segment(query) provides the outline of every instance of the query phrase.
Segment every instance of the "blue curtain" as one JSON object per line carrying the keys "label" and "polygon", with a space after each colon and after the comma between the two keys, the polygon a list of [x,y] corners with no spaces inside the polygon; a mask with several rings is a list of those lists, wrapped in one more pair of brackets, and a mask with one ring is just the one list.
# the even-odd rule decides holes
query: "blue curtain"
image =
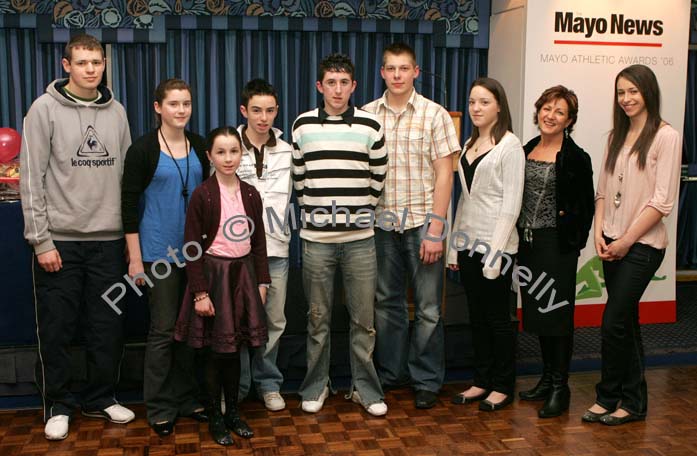
{"label": "blue curtain", "polygon": [[44,92],[47,85],[57,77],[62,77],[63,73],[61,64],[62,48],[61,44],[48,44],[38,43],[35,31],[31,29],[10,29],[0,28],[0,127],[9,127],[21,131],[23,118],[34,100]]}
{"label": "blue curtain", "polygon": [[[112,52],[115,67],[120,70],[112,76],[115,96],[126,106],[133,138],[138,137],[153,127],[154,114],[152,105],[154,88],[162,79],[179,76],[190,84],[194,93],[194,111],[189,128],[201,134],[221,125],[239,125],[243,120],[239,110],[239,95],[245,82],[256,77],[266,78],[278,89],[280,110],[276,125],[284,131],[287,140],[293,122],[297,115],[317,106],[319,95],[315,87],[317,63],[330,52],[346,52],[355,63],[358,86],[353,97],[354,103],[360,106],[382,95],[385,88],[379,72],[383,47],[396,40],[406,41],[414,47],[418,62],[423,72],[417,83],[417,91],[442,104],[451,111],[467,112],[467,90],[473,80],[486,73],[486,50],[434,48],[430,35],[400,35],[372,33],[305,32],[179,30],[168,32],[166,45],[114,45]],[[300,267],[300,241],[294,231],[291,243],[291,265]],[[465,115],[464,138],[470,133],[469,118]]]}
{"label": "blue curtain", "polygon": [[359,106],[381,95],[385,88],[379,73],[383,47],[395,40],[404,40],[415,47],[419,64],[424,71],[417,83],[417,89],[426,96],[437,101],[453,111],[466,111],[466,92],[471,81],[485,72],[486,50],[434,48],[430,35],[400,35],[373,33],[367,34],[326,32],[221,31],[179,30],[168,32],[166,45],[114,45],[112,56],[118,72],[112,77],[116,97],[126,106],[134,138],[153,127],[152,95],[158,82],[169,77],[180,77],[190,84],[194,92],[194,112],[190,125],[191,130],[202,134],[222,124],[236,125],[243,121],[239,112],[239,94],[245,82],[255,77],[262,77],[270,81],[279,91],[280,112],[275,125],[287,132],[298,114],[316,107],[319,95],[315,89],[316,67],[320,59],[331,52],[343,52],[351,56],[356,66],[357,87],[353,100]]}
{"label": "blue curtain", "polygon": [[[679,204],[677,236],[678,240],[677,253],[677,266],[685,268],[697,268],[697,181],[681,183]],[[697,133],[694,129],[697,125],[697,51],[689,50],[688,69],[683,144],[683,164],[688,165],[688,175],[697,179]]]}

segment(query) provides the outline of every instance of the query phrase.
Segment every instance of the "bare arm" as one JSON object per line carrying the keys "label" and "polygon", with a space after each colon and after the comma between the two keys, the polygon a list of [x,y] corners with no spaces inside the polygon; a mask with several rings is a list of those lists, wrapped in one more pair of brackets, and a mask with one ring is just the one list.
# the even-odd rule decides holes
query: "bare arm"
{"label": "bare arm", "polygon": [[597,254],[601,260],[610,260],[611,258],[608,253],[608,247],[603,237],[602,231],[605,199],[603,198],[597,199],[595,204],[594,227],[594,242]]}
{"label": "bare arm", "polygon": [[[136,275],[144,273],[144,268],[142,260],[142,253],[140,248],[139,233],[135,232],[136,233],[126,233],[125,236],[127,246],[128,256],[127,260],[128,262],[128,273],[131,278],[135,277]],[[136,285],[144,285],[145,283],[144,279],[138,278],[136,281]]]}
{"label": "bare arm", "polygon": [[[435,173],[435,180],[433,202],[433,214],[445,219],[449,205],[453,184],[452,157],[450,155],[433,160],[433,164]],[[441,241],[433,241],[423,238],[420,249],[420,259],[425,264],[432,264],[439,260],[443,253],[443,245]],[[440,238],[444,228],[443,223],[438,219],[431,219],[428,229],[428,233],[430,237]]]}

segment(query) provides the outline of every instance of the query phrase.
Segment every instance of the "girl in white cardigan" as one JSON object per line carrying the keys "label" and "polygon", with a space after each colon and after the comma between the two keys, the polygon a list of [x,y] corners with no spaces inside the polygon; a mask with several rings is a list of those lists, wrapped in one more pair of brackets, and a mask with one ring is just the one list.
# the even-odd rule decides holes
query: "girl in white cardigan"
{"label": "girl in white cardigan", "polygon": [[469,112],[473,125],[472,136],[468,139],[460,157],[459,172],[462,190],[451,235],[448,263],[451,270],[459,270],[465,290],[469,310],[474,352],[474,385],[453,398],[452,403],[465,404],[480,401],[479,409],[485,411],[499,410],[512,402],[515,382],[515,324],[511,319],[511,281],[514,259],[518,246],[518,237],[515,225],[521,206],[524,184],[525,157],[520,141],[511,131],[511,117],[504,89],[498,81],[490,78],[478,78],[470,87]]}

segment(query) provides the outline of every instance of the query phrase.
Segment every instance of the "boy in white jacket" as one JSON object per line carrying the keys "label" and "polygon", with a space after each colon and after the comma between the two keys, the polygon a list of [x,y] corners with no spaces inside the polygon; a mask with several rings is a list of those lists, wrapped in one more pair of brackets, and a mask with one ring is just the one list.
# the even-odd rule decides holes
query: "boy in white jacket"
{"label": "boy in white jacket", "polygon": [[269,339],[266,345],[255,350],[250,371],[248,352],[244,349],[241,360],[240,398],[246,397],[253,381],[268,410],[276,412],[285,408],[285,403],[280,393],[283,377],[276,363],[280,339],[285,328],[286,320],[284,313],[288,272],[290,229],[270,222],[274,220],[273,215],[283,221],[289,205],[292,185],[291,174],[292,146],[281,139],[282,132],[272,126],[278,111],[278,98],[274,87],[263,79],[255,79],[248,82],[242,90],[240,111],[248,123],[238,128],[242,141],[243,154],[237,173],[240,179],[254,186],[260,193],[264,207],[264,217],[269,267],[272,282],[269,287],[265,306]]}

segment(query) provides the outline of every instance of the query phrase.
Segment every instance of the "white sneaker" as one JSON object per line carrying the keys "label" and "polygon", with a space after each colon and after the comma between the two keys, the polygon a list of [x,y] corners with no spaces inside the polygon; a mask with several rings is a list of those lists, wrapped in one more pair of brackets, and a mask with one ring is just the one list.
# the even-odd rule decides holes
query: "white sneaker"
{"label": "white sneaker", "polygon": [[386,404],[382,401],[374,403],[370,405],[366,405],[363,403],[357,390],[354,390],[351,398],[353,402],[357,403],[363,406],[366,411],[370,414],[374,416],[383,416],[387,414],[388,409]]}
{"label": "white sneaker", "polygon": [[49,419],[46,423],[45,428],[45,438],[48,440],[61,440],[65,439],[68,435],[69,427],[69,417],[66,415],[55,415]]}
{"label": "white sneaker", "polygon": [[125,424],[131,421],[135,418],[135,414],[129,409],[117,403],[116,403],[103,410],[92,412],[82,410],[82,414],[85,416],[95,418],[102,418],[114,423]]}
{"label": "white sneaker", "polygon": [[325,386],[321,394],[317,400],[311,401],[302,401],[301,406],[302,410],[309,413],[315,413],[319,412],[322,408],[325,401],[329,394],[329,390],[327,386]]}
{"label": "white sneaker", "polygon": [[285,402],[281,395],[276,391],[263,394],[263,400],[266,408],[271,411],[278,411],[283,410],[286,406]]}

